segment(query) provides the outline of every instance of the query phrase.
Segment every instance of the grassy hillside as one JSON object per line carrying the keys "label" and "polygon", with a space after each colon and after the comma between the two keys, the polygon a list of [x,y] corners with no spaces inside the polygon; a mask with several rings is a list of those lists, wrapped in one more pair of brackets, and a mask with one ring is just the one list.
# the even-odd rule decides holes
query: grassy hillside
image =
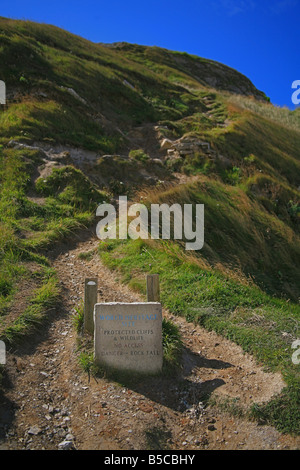
{"label": "grassy hillside", "polygon": [[[206,59],[157,48],[120,43],[110,45],[96,44],[52,26],[0,18],[0,79],[6,81],[8,105],[0,107],[0,336],[11,343],[35,326],[59,299],[59,284],[47,258],[47,249],[79,228],[95,222],[95,210],[98,204],[126,193],[133,202],[160,203],[205,203],[205,243],[203,249],[194,253],[185,252],[184,245],[173,240],[152,242],[129,241],[100,243],[99,254],[112,269],[118,269],[133,288],[143,290],[142,280],[146,272],[159,272],[162,283],[162,301],[169,310],[217,331],[237,342],[267,366],[282,371],[288,384],[284,394],[264,409],[254,409],[262,418],[276,424],[282,431],[299,432],[299,367],[291,362],[291,343],[299,337],[300,245],[299,241],[300,131],[300,112],[275,107],[246,77],[224,65]],[[164,138],[173,143],[199,142],[197,148],[185,154],[177,154],[160,149]],[[79,149],[87,156],[85,163],[74,157]]]}

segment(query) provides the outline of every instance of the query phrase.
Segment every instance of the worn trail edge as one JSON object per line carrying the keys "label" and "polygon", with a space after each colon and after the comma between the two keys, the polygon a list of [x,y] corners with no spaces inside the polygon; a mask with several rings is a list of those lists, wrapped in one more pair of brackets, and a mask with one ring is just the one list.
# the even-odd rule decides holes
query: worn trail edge
{"label": "worn trail edge", "polygon": [[[203,406],[203,396],[212,396],[236,403],[242,408],[257,402],[267,401],[282,390],[284,383],[280,375],[267,373],[236,345],[213,333],[164,312],[164,316],[171,318],[180,328],[184,342],[182,368],[178,377],[160,377],[137,381],[133,388],[128,388],[105,378],[88,377],[79,365],[77,334],[73,326],[72,313],[83,297],[85,277],[98,277],[99,283],[98,302],[121,302],[146,301],[119,282],[115,275],[103,265],[96,252],[99,241],[90,233],[86,232],[84,237],[74,242],[73,246],[63,244],[49,255],[60,279],[62,290],[62,303],[51,315],[51,320],[32,338],[17,351],[10,351],[8,356],[6,389],[0,399],[0,436],[4,436],[0,443],[0,450],[26,449],[39,450],[73,449],[82,450],[121,450],[168,449],[172,450],[275,449],[299,449],[300,439],[282,435],[272,427],[259,425],[228,413],[215,406]],[[94,257],[89,260],[81,259],[78,254],[94,250]]]}

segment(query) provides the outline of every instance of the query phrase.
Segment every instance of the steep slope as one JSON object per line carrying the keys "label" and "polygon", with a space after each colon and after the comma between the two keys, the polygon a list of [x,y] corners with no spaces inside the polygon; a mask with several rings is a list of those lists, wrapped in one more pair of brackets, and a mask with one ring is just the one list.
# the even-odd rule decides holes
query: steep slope
{"label": "steep slope", "polygon": [[164,49],[156,47],[151,47],[136,45],[125,43],[115,43],[105,46],[119,51],[128,58],[133,61],[141,64],[152,70],[156,73],[167,77],[169,81],[185,87],[191,87],[201,85],[219,90],[248,96],[252,96],[256,99],[266,101],[268,97],[261,91],[257,90],[249,79],[237,71],[223,64],[207,59],[201,58],[197,56]]}

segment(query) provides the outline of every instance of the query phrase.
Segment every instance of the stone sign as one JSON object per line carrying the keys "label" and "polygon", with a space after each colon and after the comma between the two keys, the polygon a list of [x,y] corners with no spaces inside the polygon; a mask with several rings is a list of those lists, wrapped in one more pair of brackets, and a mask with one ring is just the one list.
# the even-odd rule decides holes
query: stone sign
{"label": "stone sign", "polygon": [[143,373],[156,373],[161,371],[163,360],[162,333],[162,310],[160,302],[132,303],[123,303],[114,302],[110,303],[99,303],[95,305],[94,312],[94,347],[95,361],[100,365],[109,367],[115,369]]}

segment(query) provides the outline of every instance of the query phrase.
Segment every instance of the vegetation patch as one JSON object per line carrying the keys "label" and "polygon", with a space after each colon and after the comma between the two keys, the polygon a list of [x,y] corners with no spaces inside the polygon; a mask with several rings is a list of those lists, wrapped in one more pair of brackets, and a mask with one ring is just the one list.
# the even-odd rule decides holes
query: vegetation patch
{"label": "vegetation patch", "polygon": [[[186,253],[183,242],[172,240],[107,240],[100,244],[100,255],[107,266],[119,271],[124,281],[137,291],[145,291],[139,279],[147,273],[159,273],[163,305],[173,313],[217,332],[234,341],[268,368],[281,371],[286,381],[287,389],[268,404],[253,407],[253,416],[265,423],[275,424],[281,431],[299,433],[299,366],[291,362],[291,342],[299,337],[299,184],[300,113],[272,106],[264,93],[257,90],[247,78],[230,68],[206,59],[158,48],[121,43],[107,46],[90,42],[52,26],[0,18],[0,70],[7,89],[8,105],[0,109],[0,322],[2,335],[11,344],[40,323],[59,298],[58,280],[49,267],[47,249],[95,221],[95,210],[98,204],[122,194],[133,198],[141,196],[146,204],[154,203],[205,204],[205,245],[199,252]],[[206,143],[208,151],[192,152],[159,164],[143,148],[143,141],[134,146],[128,136],[133,127],[157,122],[163,135],[171,139],[190,138]],[[45,154],[32,146],[37,142],[91,150],[98,155],[96,163],[83,165],[81,169],[68,165],[54,170],[46,177],[37,178]],[[180,338],[174,325],[163,322],[164,372],[177,365],[180,357]],[[11,314],[12,304],[17,301],[25,281],[30,288],[25,307],[15,319]],[[147,435],[149,447],[163,446],[168,437],[162,429],[150,429]],[[82,346],[80,362],[85,371],[92,372],[91,350]],[[186,184],[161,185],[159,180],[176,181],[177,171]],[[205,77],[214,77],[217,89],[212,89]],[[76,326],[80,331],[83,317],[77,311]],[[19,146],[15,143],[25,143],[33,147]]]}
{"label": "vegetation patch", "polygon": [[1,333],[1,339],[5,341],[5,343],[11,345],[16,343],[36,330],[37,326],[44,322],[47,317],[48,312],[58,304],[60,292],[58,280],[54,273],[46,271],[44,274],[44,278],[41,287],[39,287],[28,301],[28,306],[17,318],[14,322],[5,328]]}

